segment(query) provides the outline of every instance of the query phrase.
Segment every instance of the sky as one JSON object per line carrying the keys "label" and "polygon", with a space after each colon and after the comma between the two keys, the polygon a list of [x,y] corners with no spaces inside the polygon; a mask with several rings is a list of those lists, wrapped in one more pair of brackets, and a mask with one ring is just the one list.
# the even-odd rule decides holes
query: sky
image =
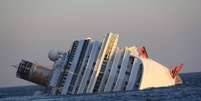
{"label": "sky", "polygon": [[168,67],[172,67],[178,64],[183,63],[185,67],[183,72],[200,72],[201,70],[201,13],[201,0],[0,0],[0,87],[28,85],[32,84],[32,83],[16,78],[16,69],[11,67],[10,65],[17,64],[23,59],[29,60],[43,65],[51,69],[52,63],[48,59],[47,53],[51,49],[56,49],[67,50],[70,46],[73,40],[80,39],[90,36],[93,38],[101,41],[105,34],[109,32],[120,34],[119,47],[130,46],[144,46],[146,47],[150,57],[155,60]]}

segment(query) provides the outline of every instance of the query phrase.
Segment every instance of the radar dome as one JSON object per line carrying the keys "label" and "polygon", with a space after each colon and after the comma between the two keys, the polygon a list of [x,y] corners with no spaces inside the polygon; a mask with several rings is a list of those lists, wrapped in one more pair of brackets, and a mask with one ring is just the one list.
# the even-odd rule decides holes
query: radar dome
{"label": "radar dome", "polygon": [[52,61],[54,61],[58,60],[58,58],[65,52],[61,50],[51,49],[48,54],[48,58]]}

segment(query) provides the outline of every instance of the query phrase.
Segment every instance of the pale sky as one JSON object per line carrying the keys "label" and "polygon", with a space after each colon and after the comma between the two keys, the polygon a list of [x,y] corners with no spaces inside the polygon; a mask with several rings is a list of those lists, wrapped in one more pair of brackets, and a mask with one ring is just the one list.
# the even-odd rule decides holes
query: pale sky
{"label": "pale sky", "polygon": [[[101,40],[106,32],[112,32],[120,34],[119,47],[136,45],[139,46],[145,45],[150,56],[150,57],[168,67],[174,66],[178,64],[182,63],[186,66],[183,72],[201,72],[201,0],[0,0],[0,87],[11,86],[28,85],[33,84],[15,77],[16,70],[10,66],[10,65],[19,63],[21,59],[26,59],[34,62],[35,61],[43,65],[51,68],[52,63],[48,59],[47,54],[50,49],[60,49],[67,50],[73,40],[91,36],[97,40]],[[91,33],[90,35],[86,33]]]}

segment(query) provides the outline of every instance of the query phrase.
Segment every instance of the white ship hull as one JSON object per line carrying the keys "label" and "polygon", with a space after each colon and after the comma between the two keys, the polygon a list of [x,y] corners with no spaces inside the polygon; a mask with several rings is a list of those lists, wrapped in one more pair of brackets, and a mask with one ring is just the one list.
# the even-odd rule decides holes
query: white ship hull
{"label": "white ship hull", "polygon": [[49,89],[49,93],[53,95],[81,94],[84,93],[93,93],[112,92],[117,91],[138,90],[142,90],[150,88],[167,87],[182,83],[182,81],[178,74],[184,66],[182,65],[178,66],[172,69],[169,69],[166,67],[148,57],[145,47],[139,48],[134,46],[132,47],[118,48],[119,35],[111,33],[109,33],[102,42],[96,41],[89,38],[82,40],[78,40],[74,41],[71,48],[67,52],[55,51],[51,51],[48,55],[50,59],[54,62],[53,68],[51,71],[46,68],[30,62],[24,60],[19,64],[17,74],[18,77],[41,85],[45,86]]}

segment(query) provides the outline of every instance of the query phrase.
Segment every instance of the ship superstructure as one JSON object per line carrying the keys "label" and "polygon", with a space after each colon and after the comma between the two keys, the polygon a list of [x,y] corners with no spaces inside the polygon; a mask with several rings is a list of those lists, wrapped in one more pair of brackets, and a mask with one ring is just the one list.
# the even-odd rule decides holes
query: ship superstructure
{"label": "ship superstructure", "polygon": [[81,40],[75,40],[72,44],[71,48],[65,52],[61,51],[51,50],[48,55],[49,59],[54,62],[52,70],[50,70],[44,67],[25,60],[22,60],[18,66],[17,77],[42,85],[48,88],[49,94],[54,95],[80,94],[87,93],[94,93],[111,92],[118,91],[137,90],[141,90],[149,88],[158,87],[162,87],[173,86],[177,84],[181,84],[182,82],[181,78],[177,75],[183,67],[183,65],[180,65],[170,70],[166,67],[153,60],[149,58],[144,46],[139,48],[134,46],[132,47],[119,48],[118,46],[119,34],[108,33],[105,37],[102,42],[98,41],[88,38]]}

